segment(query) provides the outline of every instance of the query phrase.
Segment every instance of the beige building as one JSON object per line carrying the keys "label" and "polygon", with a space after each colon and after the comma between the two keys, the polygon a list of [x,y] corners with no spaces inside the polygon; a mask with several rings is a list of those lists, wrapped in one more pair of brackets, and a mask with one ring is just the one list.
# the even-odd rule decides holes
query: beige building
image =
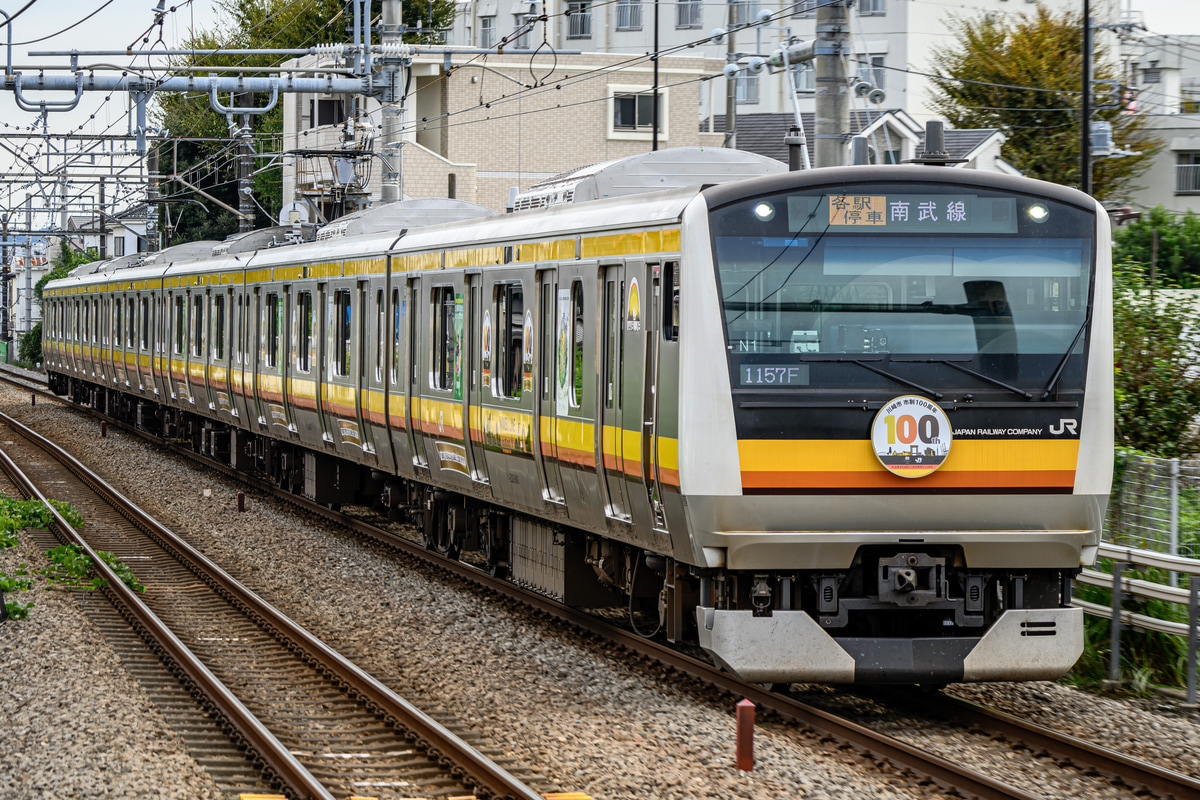
{"label": "beige building", "polygon": [[[513,188],[523,189],[567,170],[649,151],[652,145],[652,64],[624,66],[627,56],[591,53],[578,55],[551,55],[417,56],[413,65],[413,91],[404,113],[404,143],[400,150],[401,193],[409,197],[451,197],[503,210]],[[328,218],[380,197],[380,179],[384,169],[380,135],[381,109],[376,101],[357,107],[342,95],[294,95],[284,98],[284,151],[293,153],[284,169],[283,199],[306,200]],[[659,62],[660,86],[659,148],[720,146],[722,135],[700,132],[697,112],[713,78],[721,74],[722,61],[697,57],[665,57]],[[295,62],[297,66],[325,66],[316,55]]]}

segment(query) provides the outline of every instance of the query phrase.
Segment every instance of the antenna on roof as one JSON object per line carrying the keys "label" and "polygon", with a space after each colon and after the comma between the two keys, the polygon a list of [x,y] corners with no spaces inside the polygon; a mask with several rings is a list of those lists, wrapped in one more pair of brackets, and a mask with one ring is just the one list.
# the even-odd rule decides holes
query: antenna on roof
{"label": "antenna on roof", "polygon": [[931,120],[927,122],[924,149],[920,157],[914,158],[907,162],[935,166],[949,166],[960,163],[966,163],[969,159],[951,159],[945,148],[944,122],[940,120]]}

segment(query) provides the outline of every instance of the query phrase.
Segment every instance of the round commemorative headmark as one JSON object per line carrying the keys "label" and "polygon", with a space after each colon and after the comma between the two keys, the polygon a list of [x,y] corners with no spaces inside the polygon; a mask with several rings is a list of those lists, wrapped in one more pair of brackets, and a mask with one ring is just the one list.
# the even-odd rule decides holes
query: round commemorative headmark
{"label": "round commemorative headmark", "polygon": [[895,398],[884,405],[873,421],[871,435],[872,448],[880,463],[892,473],[905,478],[920,478],[935,472],[949,455],[952,439],[952,426],[945,412],[934,402],[922,396],[907,395]]}

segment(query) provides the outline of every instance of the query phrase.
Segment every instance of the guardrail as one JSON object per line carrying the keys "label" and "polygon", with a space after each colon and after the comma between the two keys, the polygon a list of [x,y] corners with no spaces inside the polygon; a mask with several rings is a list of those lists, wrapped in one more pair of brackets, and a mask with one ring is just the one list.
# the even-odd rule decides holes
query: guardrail
{"label": "guardrail", "polygon": [[[1188,637],[1187,702],[1193,706],[1197,701],[1197,653],[1200,634],[1197,624],[1200,617],[1200,580],[1188,579],[1189,589],[1124,577],[1124,571],[1135,567],[1164,570],[1170,573],[1200,576],[1200,561],[1157,552],[1104,543],[1100,546],[1099,557],[1113,561],[1113,573],[1107,573],[1086,569],[1076,578],[1077,582],[1112,590],[1111,607],[1076,599],[1071,602],[1088,613],[1112,620],[1110,680],[1120,681],[1120,652],[1122,627],[1127,626]],[[1122,606],[1125,594],[1189,606],[1189,621],[1186,625],[1123,610]]]}

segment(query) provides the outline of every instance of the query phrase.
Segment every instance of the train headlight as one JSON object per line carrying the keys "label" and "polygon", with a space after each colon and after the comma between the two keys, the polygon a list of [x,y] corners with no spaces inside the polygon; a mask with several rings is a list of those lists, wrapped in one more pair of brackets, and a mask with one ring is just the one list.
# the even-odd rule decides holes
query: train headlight
{"label": "train headlight", "polygon": [[775,208],[771,203],[763,201],[754,206],[753,211],[754,215],[762,222],[770,221],[775,216]]}
{"label": "train headlight", "polygon": [[1045,222],[1049,217],[1049,209],[1044,203],[1034,203],[1028,207],[1027,212],[1028,217],[1034,222],[1039,224]]}

